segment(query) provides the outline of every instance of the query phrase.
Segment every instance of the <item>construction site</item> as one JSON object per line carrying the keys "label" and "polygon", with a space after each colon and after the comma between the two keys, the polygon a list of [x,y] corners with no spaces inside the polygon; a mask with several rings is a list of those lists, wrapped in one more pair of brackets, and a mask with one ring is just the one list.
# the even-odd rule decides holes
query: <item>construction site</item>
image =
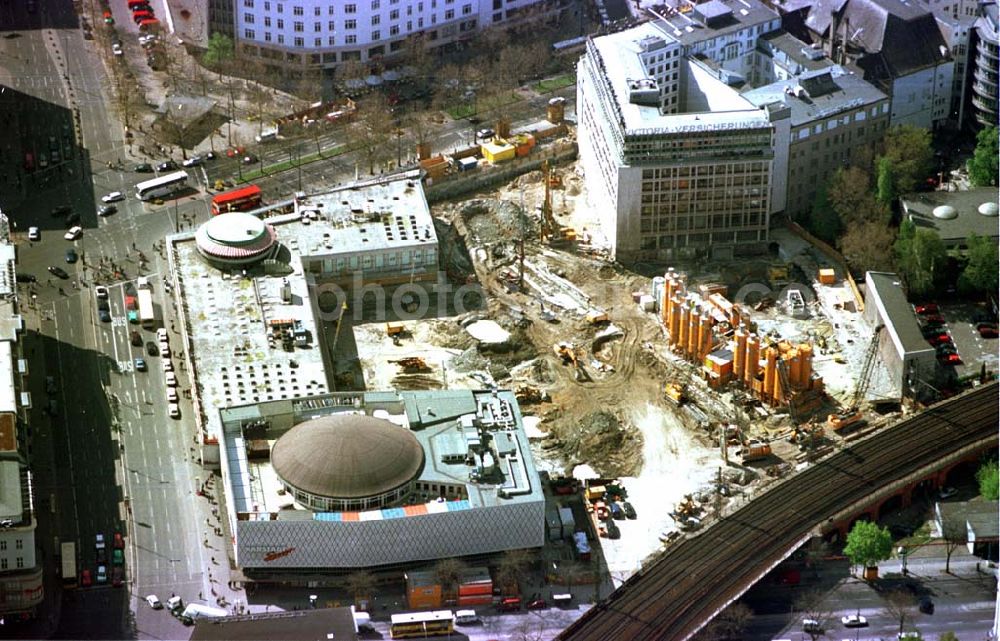
{"label": "construction site", "polygon": [[[553,479],[576,478],[580,487],[612,481],[638,513],[600,543],[609,576],[618,584],[641,566],[643,559],[725,510],[728,503],[753,494],[848,440],[878,427],[904,411],[876,352],[877,334],[862,321],[863,301],[857,286],[822,250],[791,230],[775,230],[770,254],[736,263],[625,267],[608,259],[595,213],[587,205],[585,182],[574,163],[553,167],[546,164],[497,189],[468,200],[439,203],[431,207],[439,239],[441,266],[453,284],[478,286],[479,307],[412,320],[353,321],[349,359],[357,373],[346,380],[373,389],[505,388],[516,392],[538,467]],[[594,525],[592,535],[608,535],[599,501],[584,501]]]}

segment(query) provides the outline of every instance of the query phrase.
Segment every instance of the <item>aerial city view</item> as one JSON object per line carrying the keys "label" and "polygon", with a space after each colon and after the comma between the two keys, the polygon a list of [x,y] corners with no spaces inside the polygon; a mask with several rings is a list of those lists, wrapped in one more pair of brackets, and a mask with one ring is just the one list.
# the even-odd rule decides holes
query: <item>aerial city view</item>
{"label": "aerial city view", "polygon": [[996,0],[0,0],[0,411],[0,639],[197,640],[438,639],[475,641],[1000,641],[1000,452],[998,16]]}

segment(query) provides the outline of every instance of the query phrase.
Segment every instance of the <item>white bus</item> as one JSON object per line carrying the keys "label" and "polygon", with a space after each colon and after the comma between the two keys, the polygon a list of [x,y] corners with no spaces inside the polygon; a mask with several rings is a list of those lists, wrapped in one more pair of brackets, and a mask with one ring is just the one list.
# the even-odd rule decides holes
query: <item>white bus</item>
{"label": "white bus", "polygon": [[391,639],[415,637],[425,638],[431,636],[450,634],[454,631],[454,614],[449,610],[442,610],[438,611],[396,614],[391,615],[390,634]]}
{"label": "white bus", "polygon": [[167,196],[186,187],[188,176],[185,171],[179,171],[163,175],[154,179],[138,183],[135,188],[137,197],[143,201],[147,201]]}

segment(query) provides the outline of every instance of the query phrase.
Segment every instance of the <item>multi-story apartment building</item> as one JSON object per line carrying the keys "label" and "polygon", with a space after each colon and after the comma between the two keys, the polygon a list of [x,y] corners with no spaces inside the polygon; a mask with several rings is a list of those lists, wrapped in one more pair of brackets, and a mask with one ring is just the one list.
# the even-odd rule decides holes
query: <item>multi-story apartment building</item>
{"label": "multi-story apartment building", "polygon": [[22,357],[18,339],[22,324],[17,305],[15,271],[15,247],[10,237],[8,219],[0,213],[0,618],[29,617],[43,600],[43,570],[36,557],[35,531],[37,525],[33,508],[29,463],[30,441],[27,426],[31,397],[22,384],[22,377],[27,375],[27,363]]}
{"label": "multi-story apartment building", "polygon": [[775,149],[775,170],[772,179],[772,210],[784,212],[794,219],[799,219],[810,211],[818,189],[833,172],[847,164],[854,149],[880,140],[889,124],[890,101],[883,92],[842,66],[833,64],[820,49],[814,49],[785,32],[762,39],[757,51],[762,52],[759,67],[761,78],[778,80],[743,93],[744,97],[760,107],[780,105],[788,110],[788,123],[782,121],[777,130]]}
{"label": "multi-story apartment building", "polygon": [[974,41],[975,57],[972,63],[972,105],[977,123],[981,126],[989,126],[998,124],[998,67],[1000,60],[1000,38],[998,38],[998,11],[996,2],[983,2],[981,6],[981,14],[975,25]]}
{"label": "multi-story apartment building", "polygon": [[346,2],[330,0],[210,0],[219,3],[232,2],[235,15],[235,37],[238,50],[242,55],[260,58],[266,65],[285,67],[293,73],[335,68],[338,63],[349,61],[367,62],[401,52],[408,38],[417,39],[425,46],[434,48],[469,38],[477,31],[490,26],[508,26],[524,19],[556,15],[559,9],[559,0],[350,0]]}
{"label": "multi-story apartment building", "polygon": [[948,120],[952,104],[954,61],[935,19],[926,4],[902,0],[817,0],[809,9],[805,24],[813,42],[831,42],[831,57],[837,60],[850,61],[863,71],[865,79],[892,97],[890,125],[907,124],[929,129],[943,125]]}
{"label": "multi-story apartment building", "polygon": [[207,5],[208,23],[206,37],[216,33],[224,35],[232,39],[236,38],[235,27],[235,6],[236,0],[206,0]]}
{"label": "multi-story apartment building", "polygon": [[591,40],[579,65],[577,92],[579,154],[590,185],[590,197],[602,217],[602,231],[619,260],[664,260],[706,253],[718,259],[763,248],[768,238],[774,128],[772,111],[755,106],[732,88],[753,71],[752,57],[757,36],[779,27],[778,16],[758,2],[711,0],[686,13],[674,13],[635,28]]}

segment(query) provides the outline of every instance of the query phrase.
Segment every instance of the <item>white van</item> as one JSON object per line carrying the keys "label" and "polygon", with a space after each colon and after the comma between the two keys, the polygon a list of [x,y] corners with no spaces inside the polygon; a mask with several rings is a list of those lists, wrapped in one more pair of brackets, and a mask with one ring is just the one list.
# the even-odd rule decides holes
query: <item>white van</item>
{"label": "white van", "polygon": [[200,604],[193,603],[187,605],[181,616],[189,618],[193,620],[204,618],[217,618],[226,617],[230,614],[227,610]]}
{"label": "white van", "polygon": [[455,624],[461,625],[464,624],[473,624],[479,622],[479,618],[475,610],[458,610],[455,615]]}

